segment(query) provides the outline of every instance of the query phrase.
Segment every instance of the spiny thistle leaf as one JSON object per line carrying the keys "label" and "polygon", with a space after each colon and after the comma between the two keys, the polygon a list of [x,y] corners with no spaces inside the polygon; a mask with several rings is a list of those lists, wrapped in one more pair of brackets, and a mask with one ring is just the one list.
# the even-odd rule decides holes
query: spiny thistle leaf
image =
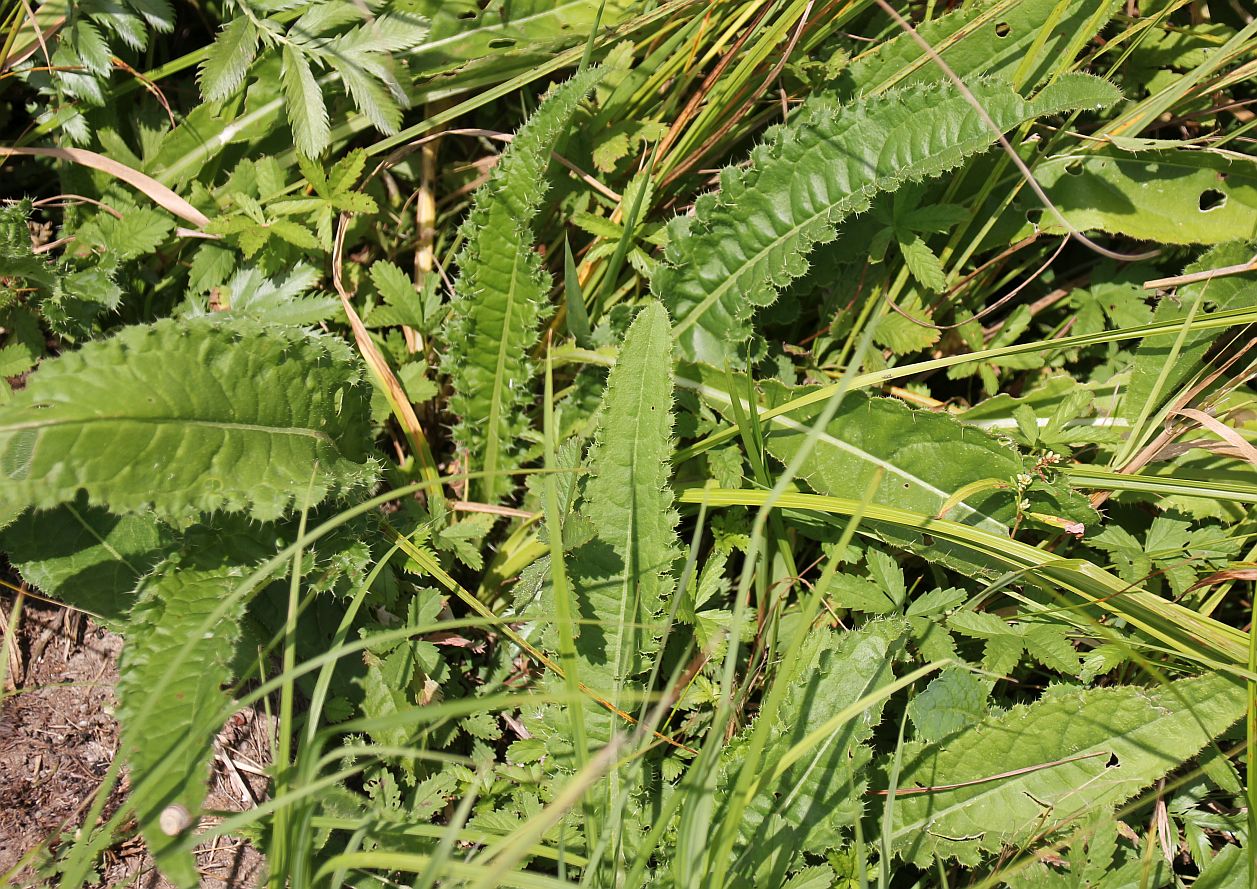
{"label": "spiny thistle leaf", "polygon": [[[673,445],[671,341],[666,310],[653,301],[640,311],[630,328],[608,381],[601,427],[590,461],[591,473],[581,512],[597,536],[573,550],[567,561],[576,607],[575,645],[580,681],[602,700],[625,712],[634,712],[642,689],[635,679],[645,671],[655,650],[664,604],[674,585],[672,572],[678,551],[670,476]],[[614,724],[625,726],[602,706],[585,706],[589,740],[596,749],[608,742]],[[570,734],[556,707],[548,716],[559,735]],[[557,648],[554,631],[547,632],[547,646]]]}
{"label": "spiny thistle leaf", "polygon": [[[772,131],[765,143],[753,150],[748,169],[728,168],[721,175],[721,191],[700,197],[692,215],[674,221],[666,261],[652,278],[652,289],[671,311],[681,358],[721,365],[738,362],[738,347],[750,337],[753,309],[773,304],[780,289],[807,270],[807,256],[816,244],[834,240],[839,221],[869,208],[871,197],[909,181],[942,174],[995,142],[995,135],[960,92],[949,86],[917,86],[846,106],[821,98],[807,101],[791,122]],[[983,80],[970,85],[974,96],[1002,132],[1045,114],[1112,104],[1120,97],[1115,87],[1096,77],[1065,74],[1031,100],[1024,99],[1003,82]]]}
{"label": "spiny thistle leaf", "polygon": [[124,328],[118,335],[45,362],[0,413],[0,502],[21,507],[52,508],[85,492],[89,502],[119,512],[153,511],[160,517],[181,522],[215,510],[249,512],[256,519],[276,518],[298,500],[311,503],[367,486],[376,476],[369,425],[369,391],[351,349],[343,341],[288,328],[267,328],[246,320],[225,322],[209,317]]}
{"label": "spiny thistle leaf", "polygon": [[555,89],[518,133],[488,182],[477,191],[464,231],[468,242],[458,258],[460,273],[455,290],[444,365],[455,386],[449,408],[461,420],[454,430],[457,440],[470,451],[472,468],[490,473],[482,484],[482,498],[491,502],[510,486],[505,479],[495,475],[516,465],[513,450],[525,424],[523,409],[532,401],[531,386],[535,370],[528,354],[537,341],[539,323],[548,312],[550,278],[535,250],[531,225],[547,188],[545,174],[553,148],[566,129],[578,105],[597,80],[599,72],[590,69]]}

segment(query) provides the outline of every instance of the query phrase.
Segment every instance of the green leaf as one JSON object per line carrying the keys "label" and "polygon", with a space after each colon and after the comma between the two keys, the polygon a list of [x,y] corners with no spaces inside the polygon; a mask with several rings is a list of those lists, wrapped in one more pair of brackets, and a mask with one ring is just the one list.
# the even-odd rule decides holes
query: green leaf
{"label": "green leaf", "polygon": [[326,105],[321,91],[306,57],[288,43],[282,49],[282,63],[281,77],[285,98],[285,110],[291,125],[296,146],[302,155],[309,157],[317,156],[328,146],[330,139],[330,129]]}
{"label": "green leaf", "polygon": [[454,437],[471,453],[471,468],[491,473],[482,483],[482,498],[492,503],[511,486],[507,479],[493,475],[516,466],[515,445],[526,423],[524,411],[533,401],[531,389],[535,369],[529,355],[537,339],[539,323],[551,310],[547,299],[551,281],[535,250],[531,226],[547,187],[545,175],[553,148],[566,129],[578,105],[600,75],[593,69],[572,78],[553,92],[518,133],[487,183],[477,191],[464,231],[467,241],[458,258],[460,275],[456,283],[444,365],[454,385],[449,408],[459,418]]}
{"label": "green leaf", "polygon": [[[939,293],[945,289],[947,284],[946,275],[939,259],[920,236],[914,236],[900,243],[900,248],[906,264],[913,277],[930,292]],[[904,310],[917,317],[921,317],[906,306]],[[922,330],[934,333],[937,339],[937,332],[922,326]],[[917,306],[918,314],[923,307]]]}
{"label": "green leaf", "polygon": [[83,490],[91,503],[122,513],[152,508],[159,516],[181,521],[215,510],[250,512],[256,519],[276,518],[295,502],[312,504],[366,486],[376,475],[369,425],[369,391],[352,350],[338,339],[240,321],[200,318],[124,328],[112,337],[44,362],[10,403],[0,409],[0,503],[49,508],[72,500]]}
{"label": "green leaf", "polygon": [[[1166,403],[1179,395],[1185,385],[1205,369],[1207,352],[1216,340],[1233,336],[1224,329],[1186,331],[1173,363],[1169,359],[1177,336],[1154,337],[1140,341],[1135,351],[1130,386],[1122,401],[1121,415],[1134,419],[1148,406],[1150,419]],[[1247,273],[1197,282],[1180,287],[1174,299],[1161,299],[1154,315],[1155,323],[1186,317],[1198,300],[1203,301],[1201,312],[1206,305],[1221,310],[1257,305],[1257,275]],[[1214,248],[1184,270],[1189,274],[1248,262],[1257,250],[1252,243],[1235,243]]]}
{"label": "green leaf", "polygon": [[[1009,487],[1025,469],[1020,453],[977,429],[964,425],[945,414],[915,410],[896,399],[870,397],[855,391],[847,394],[829,426],[816,438],[811,454],[798,473],[818,494],[860,499],[877,473],[882,477],[872,496],[875,502],[934,516],[947,506],[947,518],[1005,534],[1016,512],[1016,497]],[[765,444],[770,454],[787,465],[798,452],[823,405],[816,404],[765,419]],[[1034,511],[1050,514],[1081,511],[1094,517],[1081,498],[1058,486],[1028,492]],[[804,395],[810,389],[784,386],[769,379],[759,383],[763,406],[771,409]],[[713,385],[702,389],[703,397],[726,417],[733,417],[728,396]],[[718,375],[707,373],[702,379],[715,383]]]}
{"label": "green leaf", "polygon": [[[214,737],[222,727],[220,719],[229,699],[220,687],[231,678],[229,671],[245,603],[242,596],[205,632],[204,624],[248,573],[248,569],[231,563],[210,567],[208,554],[197,559],[173,558],[162,564],[142,586],[120,662],[118,690],[122,746],[131,770],[130,799],[147,845],[165,876],[181,888],[200,885],[192,853],[175,851],[183,835],[170,836],[159,824],[163,810],[178,804],[195,818],[204,799]],[[170,672],[175,657],[182,657],[181,669]]]}
{"label": "green leaf", "polygon": [[[781,885],[785,874],[802,864],[804,852],[817,855],[840,846],[856,820],[862,816],[867,785],[866,768],[873,755],[865,743],[880,720],[884,701],[866,709],[777,775],[779,764],[810,732],[892,679],[892,663],[907,625],[901,620],[874,621],[852,632],[823,632],[805,651],[796,677],[780,707],[756,770],[762,777],[743,815],[730,874],[738,876],[737,886]],[[722,751],[714,823],[718,823],[735,783],[753,727],[748,728]]]}
{"label": "green leaf", "polygon": [[[1073,228],[1084,231],[1100,231],[1167,244],[1218,244],[1236,240],[1257,238],[1257,161],[1247,157],[1185,148],[1132,152],[1105,145],[1097,150],[1073,152],[1046,160],[1035,167],[1036,177]],[[1058,234],[1063,231],[1052,215],[1044,214],[1037,228],[1041,233]],[[1030,234],[1033,228],[1027,226],[1014,239]]]}
{"label": "green leaf", "polygon": [[935,744],[912,742],[904,748],[898,786],[902,789],[934,787],[947,788],[906,795],[896,800],[889,840],[898,857],[931,868],[936,858],[977,865],[983,852],[994,853],[1007,846],[1019,846],[1068,828],[1079,814],[1119,806],[1198,753],[1208,743],[1241,718],[1245,709],[1244,687],[1218,673],[1151,690],[1128,686],[1084,690],[1061,688],[1050,690],[1039,702],[992,715]]}
{"label": "green leaf", "polygon": [[906,710],[920,740],[933,742],[977,722],[986,715],[992,682],[978,677],[968,670],[948,667],[911,700]]}
{"label": "green leaf", "polygon": [[149,515],[115,516],[98,507],[89,507],[82,498],[50,510],[28,511],[0,534],[0,542],[10,562],[17,568],[25,581],[38,589],[111,624],[116,624],[133,604],[137,583],[159,560],[169,554],[174,542],[171,532]]}
{"label": "green leaf", "polygon": [[[1107,23],[1122,5],[1119,0],[1016,0],[985,0],[915,25],[916,30],[962,80],[988,74],[1021,75],[1020,84],[1033,85],[1075,57],[1078,49]],[[845,79],[860,96],[883,91],[889,87],[942,81],[947,77],[908,34],[900,33],[854,60]],[[840,81],[840,95],[849,96],[854,90]]]}
{"label": "green leaf", "polygon": [[[599,535],[573,552],[568,562],[581,623],[576,641],[581,681],[621,710],[634,708],[624,692],[631,679],[643,671],[655,649],[664,603],[675,585],[671,572],[678,553],[673,493],[669,484],[672,452],[672,406],[671,343],[667,313],[658,303],[650,302],[639,313],[625,337],[617,362],[608,379],[602,423],[590,460],[591,471],[581,511]],[[593,738],[605,743],[608,738],[605,725]]]}
{"label": "green leaf", "polygon": [[227,23],[222,29],[212,45],[200,69],[200,90],[206,101],[216,102],[225,100],[239,88],[256,55],[259,37],[258,32],[249,18],[242,15]]}
{"label": "green leaf", "polygon": [[[652,289],[672,312],[681,357],[720,365],[737,361],[737,347],[749,337],[753,309],[773,304],[780,289],[807,271],[807,256],[816,244],[834,240],[839,221],[867,209],[874,194],[950,170],[995,141],[995,135],[954,87],[914,87],[843,107],[822,98],[809,99],[788,124],[775,129],[752,153],[748,169],[726,168],[721,177],[721,192],[700,197],[691,216],[674,221],[666,261],[652,279]],[[1002,82],[978,81],[970,88],[997,126],[1005,131],[1036,117],[1071,109],[1110,105],[1119,98],[1116,89],[1106,82],[1082,75],[1063,75],[1032,100],[1023,99]]]}

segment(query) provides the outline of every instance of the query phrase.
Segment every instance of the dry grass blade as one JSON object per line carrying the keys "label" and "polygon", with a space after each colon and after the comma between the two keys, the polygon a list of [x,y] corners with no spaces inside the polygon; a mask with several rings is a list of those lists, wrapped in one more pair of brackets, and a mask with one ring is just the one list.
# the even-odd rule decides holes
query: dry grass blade
{"label": "dry grass blade", "polygon": [[48,157],[67,161],[98,170],[125,182],[144,194],[164,209],[199,228],[203,228],[209,224],[209,218],[172,190],[151,177],[113,159],[92,151],[75,148],[24,148],[0,147],[0,156],[17,156]]}

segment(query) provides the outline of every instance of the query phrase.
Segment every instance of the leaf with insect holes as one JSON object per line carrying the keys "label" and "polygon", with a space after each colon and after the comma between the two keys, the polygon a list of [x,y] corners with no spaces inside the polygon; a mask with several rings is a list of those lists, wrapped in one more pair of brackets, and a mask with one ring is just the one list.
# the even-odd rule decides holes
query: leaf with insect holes
{"label": "leaf with insect holes", "polygon": [[[1242,685],[1218,673],[1150,689],[1129,686],[1088,689],[1050,688],[1041,700],[995,713],[933,743],[911,742],[902,750],[898,789],[912,792],[897,798],[886,838],[896,857],[929,868],[938,860],[976,865],[984,855],[1067,832],[1080,814],[1117,807],[1185,762],[1244,715],[1245,693]],[[884,784],[891,762],[885,758],[880,767]]]}

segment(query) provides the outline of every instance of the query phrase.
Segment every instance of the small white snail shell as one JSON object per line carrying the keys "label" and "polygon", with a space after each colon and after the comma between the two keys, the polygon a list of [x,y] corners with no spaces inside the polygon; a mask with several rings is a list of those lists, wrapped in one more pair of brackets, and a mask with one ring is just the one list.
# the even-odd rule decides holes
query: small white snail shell
{"label": "small white snail shell", "polygon": [[159,816],[159,826],[162,832],[168,836],[177,836],[192,826],[193,820],[186,808],[179,804],[172,804],[164,809]]}

